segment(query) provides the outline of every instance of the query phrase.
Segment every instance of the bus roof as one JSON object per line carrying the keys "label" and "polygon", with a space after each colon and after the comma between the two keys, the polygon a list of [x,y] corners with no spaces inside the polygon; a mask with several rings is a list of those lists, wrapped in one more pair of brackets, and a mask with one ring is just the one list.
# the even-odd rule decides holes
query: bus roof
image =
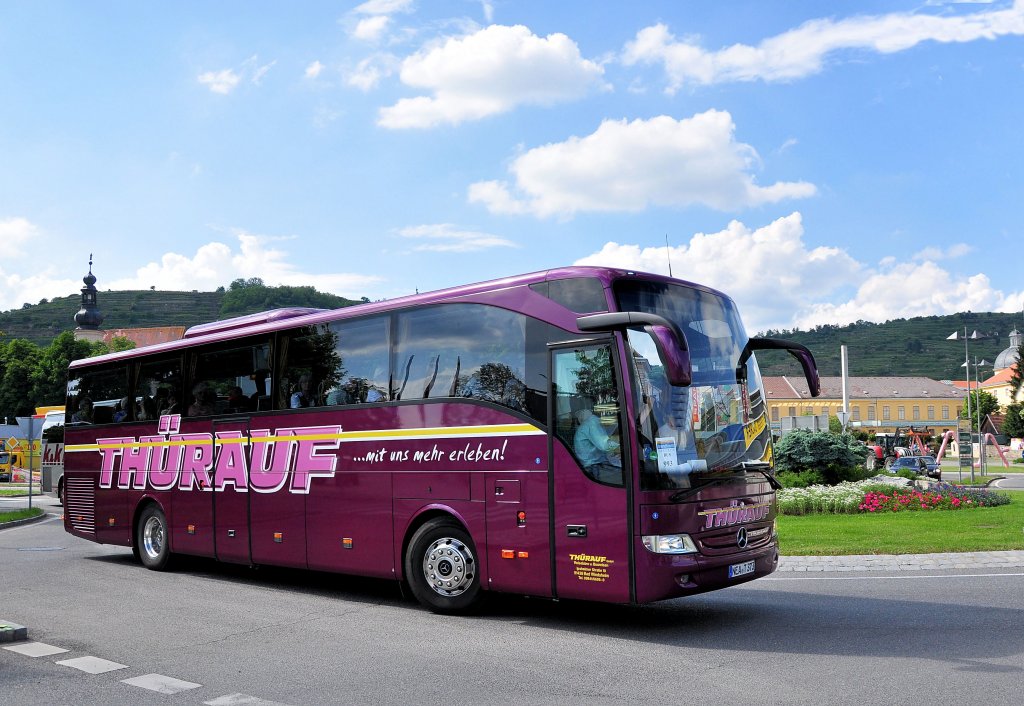
{"label": "bus roof", "polygon": [[[487,303],[501,306],[502,302],[501,291],[525,285],[570,278],[587,277],[599,279],[607,290],[615,280],[628,277],[639,277],[646,280],[669,282],[710,292],[727,299],[727,295],[706,286],[657,274],[613,268],[588,266],[568,266],[411,295],[335,309],[290,308],[273,310],[197,325],[189,328],[183,338],[140,348],[71,361],[70,368],[85,367],[110,361],[179,350],[201,344],[296,327],[393,311],[410,307],[443,302],[482,302],[485,294]],[[556,324],[575,331],[578,313],[565,310],[564,315],[547,318]],[[509,308],[531,313],[522,307],[521,296],[516,295],[508,300]],[[542,299],[549,305],[552,300]]]}

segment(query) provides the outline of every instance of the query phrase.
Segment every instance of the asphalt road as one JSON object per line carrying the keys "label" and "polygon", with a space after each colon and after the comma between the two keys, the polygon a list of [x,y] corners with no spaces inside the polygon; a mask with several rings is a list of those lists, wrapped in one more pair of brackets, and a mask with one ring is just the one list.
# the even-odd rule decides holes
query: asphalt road
{"label": "asphalt road", "polygon": [[393,583],[290,570],[252,569],[188,559],[174,573],[151,573],[135,563],[128,549],[96,545],[65,534],[58,519],[0,531],[0,618],[29,626],[31,640],[67,651],[36,657],[0,648],[0,704],[142,703],[227,704],[276,702],[290,704],[367,703],[589,703],[660,702],[856,704],[873,703],[1020,703],[1024,672],[1024,571],[782,575],[702,596],[636,607],[502,597],[491,601],[479,617],[434,616],[402,597]]}

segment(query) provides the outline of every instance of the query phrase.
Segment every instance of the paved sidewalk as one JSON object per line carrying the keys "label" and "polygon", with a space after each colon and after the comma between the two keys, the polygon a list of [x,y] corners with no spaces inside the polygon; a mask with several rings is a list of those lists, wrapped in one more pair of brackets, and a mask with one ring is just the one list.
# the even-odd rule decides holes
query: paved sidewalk
{"label": "paved sidewalk", "polygon": [[780,559],[779,572],[826,572],[919,571],[946,569],[972,569],[1017,568],[1024,567],[1024,550],[960,553],[943,553],[896,555],[801,556],[784,556]]}

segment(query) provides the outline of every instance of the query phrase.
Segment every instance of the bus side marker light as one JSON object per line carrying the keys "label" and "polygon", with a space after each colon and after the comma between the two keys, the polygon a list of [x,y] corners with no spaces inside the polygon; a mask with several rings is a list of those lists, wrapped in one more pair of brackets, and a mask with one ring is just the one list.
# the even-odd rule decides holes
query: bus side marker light
{"label": "bus side marker light", "polygon": [[515,551],[510,549],[501,549],[501,557],[504,559],[515,559]]}
{"label": "bus side marker light", "polygon": [[526,515],[525,511],[521,510],[517,512],[516,520],[518,527],[524,527],[526,523]]}
{"label": "bus side marker light", "polygon": [[353,539],[349,537],[343,537],[342,540],[342,545],[344,549],[353,549]]}
{"label": "bus side marker light", "polygon": [[187,533],[190,535],[195,535],[196,531],[196,528],[194,524],[191,524],[187,526]]}
{"label": "bus side marker light", "polygon": [[273,541],[276,543],[282,543],[283,541],[283,533],[281,532],[277,532],[273,533]]}
{"label": "bus side marker light", "polygon": [[529,555],[527,551],[518,551],[517,554],[517,558],[522,559],[527,559]]}

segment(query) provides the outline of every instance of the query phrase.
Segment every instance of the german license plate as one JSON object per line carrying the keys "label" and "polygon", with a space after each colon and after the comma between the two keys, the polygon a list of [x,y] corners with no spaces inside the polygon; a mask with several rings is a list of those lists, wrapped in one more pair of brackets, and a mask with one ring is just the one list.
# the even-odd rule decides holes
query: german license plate
{"label": "german license plate", "polygon": [[752,560],[747,562],[731,565],[730,564],[728,572],[729,578],[734,578],[748,574],[753,573],[755,569],[755,562]]}

